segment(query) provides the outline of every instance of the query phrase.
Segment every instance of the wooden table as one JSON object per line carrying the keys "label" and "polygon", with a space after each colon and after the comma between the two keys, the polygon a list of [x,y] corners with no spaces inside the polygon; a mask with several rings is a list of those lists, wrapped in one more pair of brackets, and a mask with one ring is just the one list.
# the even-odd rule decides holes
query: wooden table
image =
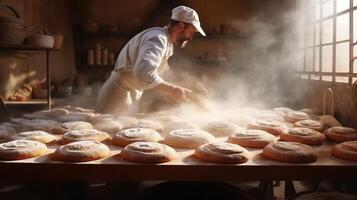
{"label": "wooden table", "polygon": [[49,181],[53,180],[57,181],[66,180],[100,180],[104,181],[123,180],[183,180],[188,181],[203,180],[250,181],[257,180],[261,181],[282,180],[296,180],[345,179],[357,179],[357,163],[336,158],[330,155],[329,151],[333,144],[326,142],[321,147],[314,147],[318,154],[318,159],[316,162],[307,164],[291,164],[268,160],[261,155],[261,149],[249,149],[251,154],[248,162],[241,164],[227,165],[206,163],[198,160],[192,156],[194,150],[177,149],[179,157],[176,161],[160,164],[138,164],[125,161],[120,159],[120,147],[109,145],[111,149],[111,155],[103,159],[95,161],[79,163],[69,163],[50,160],[49,156],[58,146],[49,146],[49,154],[36,158],[14,161],[0,161],[0,177],[4,180],[45,180]]}

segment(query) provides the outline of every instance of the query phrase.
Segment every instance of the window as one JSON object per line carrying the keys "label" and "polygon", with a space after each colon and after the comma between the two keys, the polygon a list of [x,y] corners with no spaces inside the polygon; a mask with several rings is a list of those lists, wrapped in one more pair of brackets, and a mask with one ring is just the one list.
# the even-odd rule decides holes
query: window
{"label": "window", "polygon": [[303,42],[299,46],[299,57],[302,61],[299,62],[297,68],[301,78],[306,79],[332,82],[352,84],[357,78],[357,0],[299,0],[299,8],[303,13],[304,28],[300,31],[303,36]]}

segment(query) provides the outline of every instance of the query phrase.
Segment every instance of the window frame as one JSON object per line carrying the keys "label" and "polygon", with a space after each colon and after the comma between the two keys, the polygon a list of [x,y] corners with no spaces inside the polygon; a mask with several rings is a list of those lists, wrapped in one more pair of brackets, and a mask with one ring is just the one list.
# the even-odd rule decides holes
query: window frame
{"label": "window frame", "polygon": [[[313,4],[313,8],[307,8],[313,10],[313,20],[309,22],[304,22],[303,29],[312,26],[313,28],[313,41],[312,45],[308,45],[304,44],[303,48],[298,49],[299,51],[303,50],[303,58],[304,60],[302,70],[296,70],[300,78],[304,79],[313,80],[317,80],[315,76],[319,76],[318,81],[325,81],[322,77],[329,76],[333,77],[331,83],[336,83],[336,76],[337,77],[348,77],[348,83],[344,82],[337,82],[352,85],[352,81],[357,78],[357,71],[354,73],[354,62],[357,61],[357,56],[354,56],[353,52],[354,48],[357,44],[357,37],[355,42],[353,41],[354,37],[353,16],[355,10],[357,10],[357,6],[353,6],[353,0],[349,0],[349,8],[343,11],[337,12],[337,0],[316,0]],[[346,43],[347,41],[349,44],[349,72],[336,72],[336,48],[338,44]],[[337,24],[337,18],[349,12],[349,39],[337,41],[337,32],[336,28]],[[332,72],[322,72],[322,65],[323,61],[322,58],[322,53],[323,46],[327,46],[332,44]],[[323,43],[323,30],[322,24],[326,21],[332,19],[333,21],[333,34],[332,42],[327,43]],[[332,15],[327,16],[323,18],[323,4],[328,2],[332,1],[333,5],[333,11]],[[312,48],[313,50],[312,56],[313,64],[312,71],[306,71],[312,66],[306,66],[307,51]],[[319,41],[317,44],[316,37],[316,27],[320,28],[319,29]],[[319,17],[320,18],[316,19],[316,12],[319,8]],[[316,69],[317,65],[317,60],[316,56],[319,56],[318,61],[318,70]],[[318,48],[319,55],[316,55],[316,48]],[[357,11],[355,13],[357,16]],[[303,34],[305,35],[305,31]],[[297,0],[302,1],[304,0]]]}

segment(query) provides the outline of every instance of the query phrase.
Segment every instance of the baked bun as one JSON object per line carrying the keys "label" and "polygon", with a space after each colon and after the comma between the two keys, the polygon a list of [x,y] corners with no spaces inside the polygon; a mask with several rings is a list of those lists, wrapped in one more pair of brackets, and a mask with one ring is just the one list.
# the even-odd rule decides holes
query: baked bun
{"label": "baked bun", "polygon": [[205,124],[202,128],[202,130],[204,130],[210,133],[215,136],[220,137],[228,136],[234,133],[238,130],[238,126],[233,123],[223,121],[219,120],[214,120],[216,121],[210,121]]}
{"label": "baked bun", "polygon": [[321,110],[320,110],[316,108],[306,108],[302,109],[299,111],[304,112],[309,115],[321,115],[322,114]]}
{"label": "baked bun", "polygon": [[345,142],[338,144],[336,144],[331,150],[331,154],[337,157],[347,160],[357,161],[357,141],[347,141],[349,142]]}
{"label": "baked bun", "polygon": [[264,156],[273,160],[284,162],[297,163],[306,163],[315,162],[317,158],[317,155],[311,147],[307,145],[299,143],[293,142],[283,142],[279,141],[277,142],[268,144],[263,150],[263,154]]}
{"label": "baked bun", "polygon": [[61,129],[56,129],[55,131],[56,133],[54,134],[64,134],[70,131],[76,130],[89,129],[93,129],[93,125],[88,122],[80,121],[68,121],[70,122],[65,122],[61,124],[60,123]]}
{"label": "baked bun", "polygon": [[97,121],[94,124],[94,128],[97,130],[103,131],[108,133],[110,134],[114,134],[122,129],[123,129],[123,125],[118,121],[120,120],[113,119],[107,118],[109,119],[105,119]]}
{"label": "baked bun", "polygon": [[146,128],[153,129],[159,132],[162,132],[163,130],[163,126],[159,123],[154,121],[148,120],[137,120],[137,121],[124,127],[124,129],[131,128]]}
{"label": "baked bun", "polygon": [[255,123],[248,124],[247,128],[250,129],[254,129],[263,130],[274,135],[279,135],[287,131],[288,130],[288,126],[285,123],[274,120],[263,119],[259,119],[254,122]]}
{"label": "baked bun", "polygon": [[131,128],[129,129],[125,129],[120,131],[115,134],[112,140],[112,143],[116,145],[124,147],[129,144],[136,142],[157,142],[163,139],[162,138],[161,136],[157,131],[153,129],[143,128]]}
{"label": "baked bun", "polygon": [[64,131],[65,133],[65,129],[63,129],[57,121],[40,119],[28,120],[18,119],[19,126],[17,131],[20,132],[31,131],[38,130],[43,131],[54,134],[63,134]]}
{"label": "baked bun", "polygon": [[0,142],[3,142],[11,140],[11,139],[16,133],[16,132],[15,128],[10,127],[2,125],[0,125]]}
{"label": "baked bun", "polygon": [[243,163],[247,161],[248,159],[248,151],[242,147],[238,145],[229,143],[221,142],[215,142],[213,143],[205,144],[199,147],[195,150],[194,156],[199,159],[205,161],[214,163],[225,164],[232,164]]}
{"label": "baked bun", "polygon": [[322,132],[324,129],[324,124],[319,121],[313,120],[307,119],[309,120],[301,120],[294,123],[295,128],[296,127],[300,127],[309,128],[319,132]]}
{"label": "baked bun", "polygon": [[199,129],[197,128],[199,127],[194,124],[190,122],[183,120],[179,120],[177,121],[173,121],[169,123],[166,124],[164,128],[163,133],[167,134],[168,133],[175,130],[182,129]]}
{"label": "baked bun", "polygon": [[285,122],[286,121],[290,123],[294,123],[298,121],[310,119],[312,118],[307,114],[305,112],[297,111],[291,111],[293,112],[289,112],[284,115]]}
{"label": "baked bun", "polygon": [[338,142],[342,142],[353,141],[357,140],[357,130],[352,128],[347,127],[343,127],[335,126],[337,127],[332,127],[328,129],[324,132],[327,138],[333,141]]}
{"label": "baked bun", "polygon": [[244,147],[258,148],[262,148],[266,146],[268,144],[277,141],[277,137],[267,132],[262,130],[248,129],[242,129],[233,134],[228,137],[228,142],[232,143],[237,144]]}
{"label": "baked bun", "polygon": [[158,143],[152,142],[137,142],[127,145],[121,152],[121,158],[128,161],[140,163],[159,163],[168,162],[177,158],[177,154],[175,150],[172,148],[166,145]]}
{"label": "baked bun", "polygon": [[76,141],[78,142],[74,142],[64,145],[60,146],[55,152],[52,157],[57,160],[75,162],[82,162],[95,160],[103,158],[109,155],[110,153],[110,149],[105,145],[99,142],[93,141]]}
{"label": "baked bun", "polygon": [[46,145],[40,142],[29,140],[14,140],[12,141],[0,144],[0,159],[3,160],[17,160],[30,158],[39,156],[43,155],[47,152],[47,148]]}
{"label": "baked bun", "polygon": [[299,127],[295,127],[297,128],[293,128],[289,129],[286,133],[280,135],[280,139],[284,141],[296,142],[304,144],[317,146],[322,144],[325,139],[325,136],[321,133],[317,131],[307,128]]}
{"label": "baked bun", "polygon": [[214,141],[214,136],[209,133],[208,132],[197,129],[178,129],[173,131],[172,131],[167,134],[163,142],[164,143],[173,147],[182,148],[196,148],[204,144],[210,143]]}
{"label": "baked bun", "polygon": [[110,135],[102,131],[100,131],[93,129],[84,129],[82,130],[78,130],[70,131],[63,135],[62,139],[62,143],[66,144],[67,143],[78,141],[91,141],[102,142],[106,140],[110,139]]}
{"label": "baked bun", "polygon": [[81,121],[90,122],[95,115],[94,113],[80,112],[71,112],[66,115],[64,115],[57,117],[57,120],[62,122],[77,121]]}
{"label": "baked bun", "polygon": [[57,139],[55,136],[44,131],[28,131],[26,132],[22,132],[15,134],[12,138],[12,139],[17,140],[32,140],[40,142],[45,144],[53,142]]}
{"label": "baked bun", "polygon": [[24,118],[31,119],[57,119],[57,117],[61,116],[66,115],[70,112],[69,111],[65,109],[57,109],[56,107],[56,109],[40,111],[32,113],[26,114],[23,115]]}
{"label": "baked bun", "polygon": [[273,111],[280,113],[282,115],[284,115],[290,112],[293,112],[294,110],[287,107],[276,107],[278,108],[274,108]]}

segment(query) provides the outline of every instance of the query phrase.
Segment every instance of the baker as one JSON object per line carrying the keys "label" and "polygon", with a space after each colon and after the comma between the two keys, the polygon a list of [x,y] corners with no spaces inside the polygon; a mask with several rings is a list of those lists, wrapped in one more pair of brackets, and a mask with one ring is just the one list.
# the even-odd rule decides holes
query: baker
{"label": "baker", "polygon": [[102,87],[98,95],[97,100],[96,111],[102,113],[128,113],[137,111],[137,104],[140,99],[141,93],[145,90],[152,89],[170,97],[179,102],[183,102],[187,100],[187,95],[193,91],[171,83],[163,79],[160,75],[169,69],[167,61],[169,57],[173,55],[173,45],[179,45],[183,48],[188,41],[192,40],[195,33],[198,32],[204,36],[206,35],[200,25],[199,17],[196,11],[191,8],[184,6],[178,6],[172,10],[172,16],[167,26],[150,28],[139,33],[128,42],[121,51],[118,57],[113,71]]}

